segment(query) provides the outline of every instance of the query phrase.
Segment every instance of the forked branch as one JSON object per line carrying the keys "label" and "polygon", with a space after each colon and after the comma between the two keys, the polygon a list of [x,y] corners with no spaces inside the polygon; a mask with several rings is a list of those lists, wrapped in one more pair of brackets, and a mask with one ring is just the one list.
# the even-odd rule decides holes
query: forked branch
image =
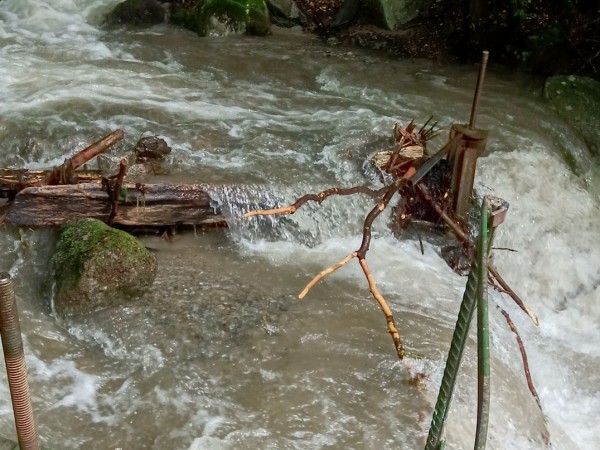
{"label": "forked branch", "polygon": [[313,201],[319,204],[329,197],[335,195],[345,196],[346,195],[352,195],[358,193],[362,193],[370,196],[376,198],[380,196],[387,190],[387,186],[379,190],[375,190],[365,186],[356,186],[349,188],[340,188],[336,187],[328,189],[317,194],[307,194],[301,197],[293,204],[285,207],[266,210],[256,210],[245,213],[243,217],[246,218],[262,215],[293,214],[301,207],[309,201]]}

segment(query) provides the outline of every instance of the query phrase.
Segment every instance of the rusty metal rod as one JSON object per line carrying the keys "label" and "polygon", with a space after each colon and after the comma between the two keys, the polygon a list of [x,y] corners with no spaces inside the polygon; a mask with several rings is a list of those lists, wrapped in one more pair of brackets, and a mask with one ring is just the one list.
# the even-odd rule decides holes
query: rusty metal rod
{"label": "rusty metal rod", "polygon": [[489,51],[483,51],[482,56],[479,73],[476,86],[472,107],[471,112],[469,124],[469,128],[475,128],[475,121],[479,102],[483,86],[487,65],[489,55]]}
{"label": "rusty metal rod", "polygon": [[27,377],[27,371],[25,363],[23,345],[15,296],[10,275],[2,271],[0,275],[0,332],[5,360],[8,380],[12,403],[19,446],[21,450],[38,450],[39,447]]}

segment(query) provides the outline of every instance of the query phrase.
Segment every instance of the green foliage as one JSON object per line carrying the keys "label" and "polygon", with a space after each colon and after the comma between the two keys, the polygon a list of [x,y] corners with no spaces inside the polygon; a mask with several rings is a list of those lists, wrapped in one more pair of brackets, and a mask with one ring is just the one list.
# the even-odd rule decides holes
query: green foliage
{"label": "green foliage", "polygon": [[512,1],[513,13],[513,17],[521,20],[526,18],[527,16],[527,9],[529,2],[529,0],[514,0]]}

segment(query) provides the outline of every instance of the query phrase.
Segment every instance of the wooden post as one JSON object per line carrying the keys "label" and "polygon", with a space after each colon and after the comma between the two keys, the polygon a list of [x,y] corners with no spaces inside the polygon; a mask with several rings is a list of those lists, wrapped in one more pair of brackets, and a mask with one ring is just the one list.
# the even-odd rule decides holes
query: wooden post
{"label": "wooden post", "polygon": [[470,201],[473,189],[477,158],[484,152],[488,134],[488,130],[480,130],[475,128],[476,117],[483,86],[489,55],[489,51],[483,51],[482,57],[469,121],[469,125],[453,125],[450,134],[450,141],[458,137],[458,143],[450,150],[448,158],[452,172],[452,179],[451,188],[453,195],[454,213],[465,221],[470,207]]}
{"label": "wooden post", "polygon": [[487,130],[470,129],[468,125],[453,125],[450,136],[451,140],[458,136],[458,143],[455,148],[450,150],[449,157],[449,161],[453,171],[451,187],[453,195],[454,212],[462,219],[466,219],[470,206],[470,200],[473,189],[477,158],[482,154],[485,149],[488,134]]}

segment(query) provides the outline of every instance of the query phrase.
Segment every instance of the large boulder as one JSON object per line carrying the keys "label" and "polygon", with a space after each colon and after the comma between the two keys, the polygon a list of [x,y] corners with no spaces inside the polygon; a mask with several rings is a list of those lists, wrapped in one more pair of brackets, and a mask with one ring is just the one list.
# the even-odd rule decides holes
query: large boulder
{"label": "large boulder", "polygon": [[363,0],[363,14],[370,16],[374,23],[381,27],[391,30],[397,30],[403,25],[409,22],[426,11],[432,2],[432,0]]}
{"label": "large boulder", "polygon": [[152,284],[156,275],[157,263],[155,255],[148,251],[139,240],[127,233],[110,227],[100,221],[93,219],[84,219],[64,226],[60,231],[52,261],[55,284],[54,308],[58,315],[64,317],[84,314],[120,304],[143,294]]}
{"label": "large boulder", "polygon": [[600,82],[590,78],[570,75],[572,76],[555,76],[548,79],[545,85],[545,96],[555,108],[559,116],[569,125],[580,134],[593,155],[600,158]]}
{"label": "large boulder", "polygon": [[110,24],[148,25],[152,25],[165,22],[167,14],[167,9],[160,3],[156,0],[126,0],[118,5],[106,16],[106,22]]}
{"label": "large boulder", "polygon": [[196,32],[201,36],[208,36],[214,29],[218,30],[224,24],[228,32],[243,32],[250,35],[264,36],[271,33],[269,13],[265,0],[207,0],[189,9],[176,9],[172,19],[173,23],[181,25]]}

